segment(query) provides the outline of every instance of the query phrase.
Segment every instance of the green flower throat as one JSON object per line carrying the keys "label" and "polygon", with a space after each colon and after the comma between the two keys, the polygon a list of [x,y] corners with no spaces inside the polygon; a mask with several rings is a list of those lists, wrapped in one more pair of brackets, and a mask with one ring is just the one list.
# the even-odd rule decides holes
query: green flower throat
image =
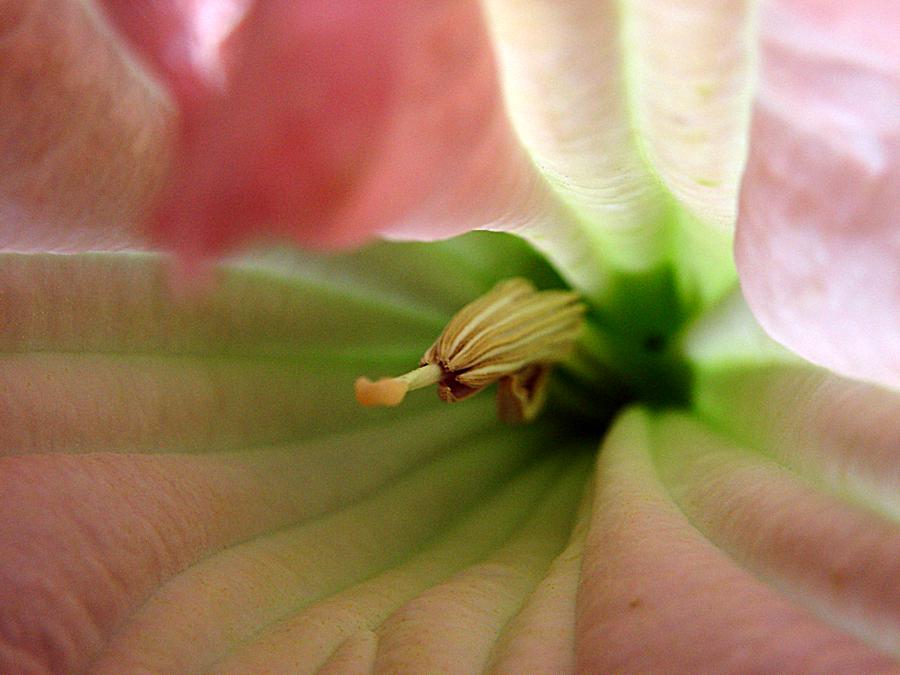
{"label": "green flower throat", "polygon": [[[541,290],[522,276],[500,281],[491,290],[462,307],[420,359],[418,367],[400,376],[382,378],[375,382],[361,376],[355,383],[357,401],[364,406],[397,406],[410,391],[436,385],[440,399],[451,404],[468,398],[497,382],[497,415],[506,423],[529,422],[540,413],[552,389],[552,406],[568,413],[607,423],[619,408],[635,400],[651,406],[682,406],[688,401],[689,370],[678,354],[676,336],[687,315],[677,297],[671,275],[658,273],[619,279],[619,297],[605,307],[591,306],[575,292],[556,288]],[[472,237],[498,237],[503,235],[468,235]]]}

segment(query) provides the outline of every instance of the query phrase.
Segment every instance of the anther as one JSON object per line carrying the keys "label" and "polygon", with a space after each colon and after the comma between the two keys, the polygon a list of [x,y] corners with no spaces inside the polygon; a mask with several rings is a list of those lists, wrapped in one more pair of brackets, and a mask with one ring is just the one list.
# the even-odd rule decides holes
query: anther
{"label": "anther", "polygon": [[363,377],[355,382],[356,398],[363,405],[397,406],[409,391],[437,383],[440,398],[449,403],[467,398],[498,380],[498,411],[501,418],[509,422],[529,420],[537,414],[544,400],[550,367],[568,357],[582,329],[586,309],[573,291],[538,291],[527,279],[515,278],[499,283],[488,293],[465,306],[452,318],[436,341],[424,354],[417,369],[398,377],[381,379],[375,382]]}

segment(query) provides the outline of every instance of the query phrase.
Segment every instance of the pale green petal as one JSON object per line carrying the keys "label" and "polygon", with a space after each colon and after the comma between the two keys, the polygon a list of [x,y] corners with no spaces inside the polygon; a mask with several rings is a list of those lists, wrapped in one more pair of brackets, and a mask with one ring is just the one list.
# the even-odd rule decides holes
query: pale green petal
{"label": "pale green petal", "polygon": [[897,452],[900,447],[900,395],[895,391],[842,377],[800,359],[767,337],[737,292],[689,330],[684,339],[685,350],[693,368],[694,406],[698,414],[739,442],[843,492],[896,519],[900,519],[900,466],[897,462]]}
{"label": "pale green petal", "polygon": [[664,188],[687,213],[702,223],[730,230],[736,218],[737,192],[747,149],[753,66],[756,45],[755,4],[752,0],[730,0],[712,3],[701,0],[627,0],[620,4],[625,77],[636,140],[645,160]]}
{"label": "pale green petal", "polygon": [[658,200],[659,192],[635,145],[625,97],[626,85],[623,76],[622,48],[616,6],[611,2],[571,2],[490,0],[484,4],[496,38],[505,94],[514,124],[538,164],[558,190],[592,223],[599,237],[607,236],[609,249],[605,254],[622,261],[628,268],[644,269],[663,257],[662,232],[664,209]]}
{"label": "pale green petal", "polygon": [[513,121],[539,167],[586,222],[605,257],[615,268],[634,274],[670,262],[677,262],[682,296],[689,303],[705,303],[721,294],[734,280],[730,244],[736,209],[738,185],[745,158],[754,67],[755,31],[754,3],[741,0],[718,3],[678,0],[577,1],[561,3],[548,0],[488,0],[487,13],[497,39],[504,88]]}
{"label": "pale green petal", "polygon": [[414,366],[452,312],[500,278],[524,274],[550,284],[559,280],[525,245],[511,237],[484,233],[441,244],[380,245],[343,258],[314,258],[292,253],[262,255],[221,267],[219,287],[209,296],[176,298],[168,288],[164,258],[147,254],[5,255],[0,259],[3,330],[0,339],[0,475],[0,664],[60,671],[193,672],[217,668],[254,671],[300,661],[305,670],[327,662],[371,657],[370,630],[379,636],[378,658],[404,662],[414,657],[402,617],[426,602],[425,623],[450,619],[459,592],[483,600],[471,609],[481,642],[473,643],[468,622],[448,626],[473,663],[489,663],[496,642],[564,546],[588,470],[583,444],[550,416],[529,427],[511,428],[498,424],[490,393],[453,407],[439,403],[435,392],[418,392],[399,410],[359,408],[353,397],[352,380],[361,373],[378,376]]}
{"label": "pale green petal", "polygon": [[[894,571],[896,524],[881,501],[848,485],[827,482],[818,468],[840,464],[810,454],[808,465],[789,467],[773,462],[779,436],[764,437],[760,447],[721,435],[691,418],[631,411],[617,420],[603,446],[591,486],[585,485],[597,436],[551,414],[524,429],[498,425],[489,395],[450,407],[423,391],[398,410],[361,410],[351,396],[354,375],[414,363],[437,327],[467,295],[515,273],[555,277],[514,239],[485,234],[436,245],[382,245],[339,259],[270,254],[222,268],[222,284],[211,297],[173,299],[160,257],[133,254],[4,256],[0,270],[5,315],[0,473],[0,627],[0,661],[17,669],[110,672],[395,672],[407,669],[553,673],[709,665],[753,670],[785,659],[862,670],[884,667],[895,644],[891,589],[879,592]],[[684,348],[697,370],[702,401],[702,363],[789,368],[796,362],[749,330],[739,311],[724,311],[685,335]],[[894,479],[876,446],[863,443],[857,461],[888,488]],[[467,268],[460,284],[446,270]]]}
{"label": "pale green petal", "polygon": [[504,625],[537,582],[564,541],[584,476],[584,462],[579,462],[560,475],[559,461],[538,467],[501,491],[484,507],[462,519],[459,524],[409,560],[307,608],[299,609],[264,631],[252,644],[237,650],[213,670],[217,672],[257,672],[268,669],[276,671],[300,667],[305,672],[322,663],[345,640],[364,630],[374,630],[378,638],[378,654],[375,661],[378,672],[396,672],[411,668],[428,672],[454,670],[457,663],[461,672],[474,672],[486,665],[492,647]]}

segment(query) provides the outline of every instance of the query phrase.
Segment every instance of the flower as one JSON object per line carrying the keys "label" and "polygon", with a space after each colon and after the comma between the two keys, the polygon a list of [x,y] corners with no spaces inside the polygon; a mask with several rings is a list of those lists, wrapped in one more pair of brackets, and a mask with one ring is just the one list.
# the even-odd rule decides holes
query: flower
{"label": "flower", "polygon": [[[221,3],[218,15],[204,3],[106,4],[108,16],[142,51],[128,55],[107,23],[78,2],[22,2],[0,8],[3,101],[0,242],[0,379],[0,664],[9,672],[369,671],[645,671],[889,670],[900,650],[898,617],[900,382],[896,229],[898,72],[892,3],[790,2],[763,10],[760,81],[750,124],[755,14],[746,3],[506,1],[415,3]],[[363,410],[353,402],[352,382],[359,373],[399,373],[413,367],[453,313],[501,279],[522,276],[545,288],[571,284],[593,308],[581,358],[555,376],[550,408],[531,426],[501,427],[485,394],[448,407],[419,391],[396,410]],[[337,257],[283,250],[252,253],[219,265],[207,293],[171,285],[166,257],[149,249],[164,241],[187,263],[228,250],[249,234],[293,236],[308,245],[348,244],[379,232],[394,238],[450,236],[477,226],[516,231],[542,253],[510,234],[482,232],[441,242],[382,243]],[[737,291],[729,227],[737,214],[736,259],[744,295]],[[152,241],[137,225],[156,199]],[[188,268],[181,282],[203,280]]]}

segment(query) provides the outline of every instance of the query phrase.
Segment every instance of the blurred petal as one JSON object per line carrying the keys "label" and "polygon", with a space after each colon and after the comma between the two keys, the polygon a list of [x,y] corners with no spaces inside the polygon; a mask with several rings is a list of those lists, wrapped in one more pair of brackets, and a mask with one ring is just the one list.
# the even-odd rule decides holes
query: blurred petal
{"label": "blurred petal", "polygon": [[[886,646],[884,634],[897,639],[896,602],[878,592],[894,593],[899,526],[836,496],[816,493],[813,486],[757,455],[746,453],[698,424],[677,415],[654,419],[640,411],[630,411],[612,429],[599,456],[595,500],[582,569],[577,630],[579,672],[630,672],[665,671],[764,672],[783,669],[865,672],[890,669],[894,662],[871,645]],[[869,628],[888,618],[881,635]],[[861,631],[856,621],[862,614],[868,623]],[[832,573],[839,573],[840,583],[827,583]]]}
{"label": "blurred petal", "polygon": [[[891,0],[866,0],[854,4],[855,11],[849,11],[846,3],[841,0],[778,0],[777,6],[786,9],[799,20],[810,24],[836,38],[839,43],[851,45],[857,59],[880,61],[887,63],[896,63],[896,59],[900,58],[900,44],[896,39],[895,25],[885,22],[896,16],[896,4]],[[860,50],[860,46],[865,46],[866,50]]]}
{"label": "blurred petal", "polygon": [[693,260],[703,272],[694,271],[692,285],[707,286],[700,292],[712,295],[733,279],[730,263],[730,230],[735,218],[737,187],[744,160],[749,111],[754,39],[753,3],[637,0],[625,3],[580,1],[560,3],[547,0],[489,0],[486,5],[498,42],[506,94],[515,125],[535,159],[559,191],[596,227],[596,237],[605,244],[604,254],[618,266],[635,272],[649,268],[668,256],[673,242],[678,256]]}
{"label": "blurred petal", "polygon": [[279,236],[317,247],[356,244],[377,234],[422,240],[446,237],[475,228],[514,230],[534,243],[579,287],[595,293],[603,282],[595,250],[584,228],[534,168],[507,121],[496,80],[492,51],[477,1],[451,0],[427,4],[347,1],[296,2],[255,2],[218,50],[219,58],[213,66],[196,56],[198,4],[162,3],[149,12],[171,35],[171,45],[140,22],[148,11],[131,3],[109,2],[111,16],[144,51],[173,89],[182,117],[174,167],[153,222],[158,239],[189,257],[216,254],[247,242]]}
{"label": "blurred petal", "polygon": [[201,98],[223,83],[222,44],[246,13],[249,0],[155,0],[151,2],[135,3],[124,0],[103,0],[102,4],[118,29],[134,43],[141,46],[141,57],[175,92],[179,101]]}
{"label": "blurred petal", "polygon": [[764,41],[762,81],[754,116],[750,157],[742,193],[736,257],[746,298],[763,326],[773,337],[807,359],[850,376],[894,387],[900,386],[900,239],[897,216],[900,191],[900,53],[896,46],[900,25],[900,6],[891,2],[838,3],[821,2],[770,8],[763,17]]}
{"label": "blurred petal", "polygon": [[[196,26],[199,7],[234,3],[163,2],[148,12],[164,30],[151,32],[139,21],[149,10],[109,0],[111,15],[172,86],[183,118],[175,168],[154,221],[160,238],[189,256],[220,252],[251,239],[289,236],[307,245],[348,245],[378,233],[392,237],[433,239],[475,228],[512,230],[535,244],[571,282],[595,297],[606,291],[602,262],[634,274],[677,260],[681,289],[691,302],[710,300],[733,282],[729,237],[747,130],[754,22],[751,3],[736,0],[711,10],[709,3],[643,1],[618,5],[488,2],[488,16],[498,43],[502,77],[516,130],[509,123],[499,89],[492,47],[477,1],[447,0],[425,6],[384,3],[255,3],[220,48],[202,47]],[[531,165],[533,156],[549,181]],[[170,29],[170,43],[159,38]],[[532,156],[518,142],[521,134]]]}
{"label": "blurred petal", "polygon": [[9,0],[0,7],[0,128],[0,250],[78,250],[135,246],[145,242],[138,225],[163,177],[168,161],[171,107],[124,56],[118,43],[88,10],[86,3],[61,0]]}

